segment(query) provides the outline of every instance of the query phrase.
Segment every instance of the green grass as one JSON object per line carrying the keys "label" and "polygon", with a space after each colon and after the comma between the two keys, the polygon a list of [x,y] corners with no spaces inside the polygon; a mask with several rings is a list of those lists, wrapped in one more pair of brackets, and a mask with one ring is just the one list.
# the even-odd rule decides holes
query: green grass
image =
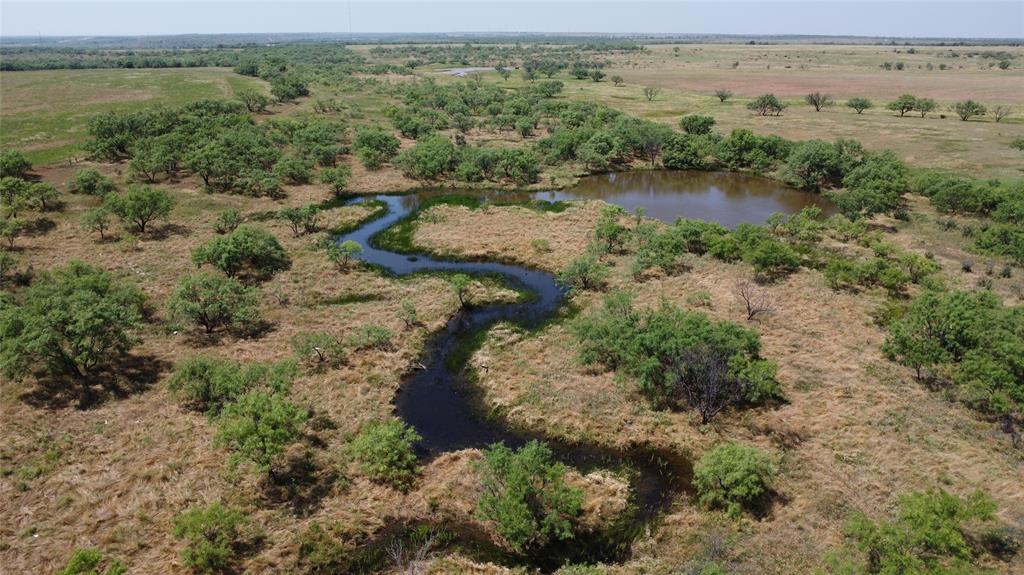
{"label": "green grass", "polygon": [[3,128],[0,132],[0,147],[21,149],[35,165],[46,165],[56,163],[81,153],[78,148],[87,138],[87,122],[95,114],[112,110],[131,111],[157,105],[175,106],[206,98],[232,98],[238,89],[263,86],[261,80],[236,75],[228,69],[210,68],[176,69],[51,70],[47,71],[3,72],[0,76],[0,118]]}

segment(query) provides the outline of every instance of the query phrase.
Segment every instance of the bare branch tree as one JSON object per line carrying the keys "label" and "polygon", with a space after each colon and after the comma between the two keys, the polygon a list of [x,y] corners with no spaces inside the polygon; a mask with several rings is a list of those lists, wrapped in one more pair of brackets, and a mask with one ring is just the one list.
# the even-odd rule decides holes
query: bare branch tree
{"label": "bare branch tree", "polygon": [[650,86],[646,86],[648,87],[644,87],[643,92],[645,97],[649,102],[656,98],[658,94],[660,94],[661,89],[656,87]]}
{"label": "bare branch tree", "polygon": [[417,575],[421,573],[429,554],[439,537],[439,532],[434,529],[430,529],[426,536],[419,543],[413,541],[407,542],[400,538],[396,538],[387,548],[387,554],[398,571],[404,572],[408,575]]}
{"label": "bare branch tree", "polygon": [[744,382],[731,372],[729,353],[722,348],[705,345],[701,345],[682,351],[669,367],[669,379],[677,399],[682,399],[700,414],[702,424],[707,424],[715,415],[728,406],[743,400]]}
{"label": "bare branch tree", "polygon": [[833,104],[833,98],[828,94],[824,94],[820,92],[814,92],[809,94],[805,97],[805,101],[812,106],[819,112],[822,108]]}
{"label": "bare branch tree", "polygon": [[748,321],[754,320],[757,316],[771,313],[775,311],[775,302],[774,298],[770,292],[757,286],[754,282],[747,280],[743,280],[736,285],[735,295],[746,307]]}
{"label": "bare branch tree", "polygon": [[714,92],[715,96],[719,98],[720,102],[724,102],[730,98],[733,94],[731,90],[725,89],[719,89]]}
{"label": "bare branch tree", "polygon": [[996,123],[998,123],[1012,112],[1012,108],[1008,106],[998,105],[992,110],[994,118]]}

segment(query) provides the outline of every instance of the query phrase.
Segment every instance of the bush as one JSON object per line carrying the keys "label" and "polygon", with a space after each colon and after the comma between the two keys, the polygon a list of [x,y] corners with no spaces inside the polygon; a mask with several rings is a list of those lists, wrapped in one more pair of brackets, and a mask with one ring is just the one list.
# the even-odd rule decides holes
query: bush
{"label": "bush", "polygon": [[166,191],[146,186],[132,186],[124,195],[110,194],[105,197],[104,205],[113,213],[119,217],[125,225],[132,225],[137,232],[141,234],[145,233],[147,225],[156,220],[163,219],[169,215],[175,202]]}
{"label": "bush", "polygon": [[256,280],[268,279],[278,272],[290,269],[291,261],[284,249],[273,235],[263,229],[248,225],[242,225],[229,234],[215,238],[192,252],[192,260],[197,265],[208,263],[219,269],[231,278],[239,275]]}
{"label": "bush", "polygon": [[144,295],[135,285],[117,280],[105,271],[81,262],[73,261],[66,266],[44,273],[11,303],[0,304],[0,373],[17,381],[38,371],[53,376],[66,376],[82,381],[108,367],[136,343],[130,332],[143,318]]}
{"label": "bush", "polygon": [[484,488],[478,507],[478,513],[482,519],[493,522],[508,546],[521,554],[540,547],[553,539],[565,540],[574,538],[574,519],[580,514],[584,493],[566,484],[564,478],[567,468],[554,460],[551,450],[544,444],[534,440],[517,450],[513,450],[503,444],[494,444],[485,451],[484,460],[479,466]]}
{"label": "bush", "polygon": [[414,146],[404,151],[395,158],[395,164],[407,175],[416,179],[429,180],[434,180],[438,179],[454,167],[455,147],[447,137],[440,135],[432,135],[421,140]]}
{"label": "bush", "polygon": [[183,320],[203,327],[208,335],[222,327],[229,327],[236,330],[244,331],[252,329],[260,320],[258,305],[259,294],[257,288],[247,287],[236,280],[211,273],[195,273],[182,278],[168,300],[167,307],[169,317],[175,320]]}
{"label": "bush", "polygon": [[[786,181],[802,189],[816,192],[824,188],[835,187],[841,183],[846,170],[849,166],[851,160],[845,152],[847,147],[843,141],[838,142],[834,145],[818,140],[810,140],[796,145],[788,157],[783,172],[783,176]],[[859,150],[859,144],[855,147]]]}
{"label": "bush", "polygon": [[363,249],[361,245],[353,240],[347,240],[341,243],[331,242],[327,244],[326,251],[328,260],[334,264],[340,272],[345,272],[356,262]]}
{"label": "bush", "polygon": [[601,263],[595,255],[587,254],[575,259],[559,272],[557,276],[558,282],[566,288],[580,290],[602,289],[610,276],[610,271],[607,266]]}
{"label": "bush", "polygon": [[769,491],[777,472],[777,465],[774,457],[752,446],[746,446],[739,443],[726,443],[716,447],[702,456],[694,467],[694,483],[698,493],[700,503],[705,506],[725,509],[730,516],[739,516],[743,509],[755,506]]}
{"label": "bush", "polygon": [[127,567],[121,562],[117,560],[105,561],[102,553],[95,549],[78,549],[73,554],[64,568],[57,572],[56,575],[122,575],[127,572]]}
{"label": "bush", "polygon": [[606,296],[603,309],[574,321],[570,328],[580,343],[580,360],[587,364],[601,364],[607,368],[619,370],[636,379],[638,390],[656,406],[675,408],[687,406],[697,409],[705,422],[726,407],[747,404],[756,404],[780,395],[775,376],[775,365],[760,358],[760,341],[757,333],[730,322],[713,322],[701,313],[686,311],[664,303],[658,310],[639,311],[634,309],[631,297],[625,293],[617,292]]}
{"label": "bush", "polygon": [[245,539],[243,531],[249,522],[240,511],[216,502],[206,507],[193,507],[176,518],[173,534],[176,538],[185,540],[186,546],[182,551],[181,556],[184,564],[195,572],[210,574],[226,572],[235,561],[238,553]]}
{"label": "bush", "polygon": [[400,146],[399,140],[391,134],[379,128],[366,128],[358,130],[353,143],[354,152],[367,169],[376,169],[392,159],[397,153]]}
{"label": "bush", "polygon": [[[296,537],[296,544],[298,556],[297,564],[302,569],[301,573],[312,575],[330,575],[347,572],[350,563],[348,553],[341,539],[344,531],[339,524],[335,523],[325,528],[315,521],[309,528]],[[341,530],[343,533],[334,533]]]}
{"label": "bush", "polygon": [[291,229],[294,237],[317,231],[320,208],[317,205],[311,204],[301,208],[293,207],[281,209],[278,213],[278,217],[286,221]]}
{"label": "bush", "polygon": [[276,478],[275,467],[278,458],[290,444],[299,438],[303,427],[309,416],[307,411],[284,398],[282,393],[251,390],[224,406],[216,421],[217,427],[216,443],[233,451],[232,465],[246,459],[260,470],[269,473],[272,480]]}
{"label": "bush", "polygon": [[357,329],[350,337],[348,341],[349,345],[356,350],[375,349],[380,349],[384,350],[392,348],[393,333],[386,328],[380,326],[370,325],[364,325]]}
{"label": "bush", "polygon": [[869,99],[860,97],[849,98],[846,105],[850,108],[855,110],[857,114],[862,114],[864,111],[873,107],[873,103]]}
{"label": "bush", "polygon": [[254,389],[264,389],[274,393],[284,393],[289,389],[296,374],[294,363],[284,362],[269,365],[259,364],[251,364],[245,365],[231,361],[200,356],[196,356],[182,361],[177,365],[168,385],[169,390],[179,398],[188,409],[203,413],[211,417],[219,415],[225,406],[235,401],[245,393]]}
{"label": "bush", "polygon": [[753,265],[755,271],[771,279],[779,278],[794,272],[800,267],[801,261],[800,255],[787,245],[777,241],[768,240],[760,242],[744,259]]}
{"label": "bush", "polygon": [[241,213],[237,209],[231,208],[219,213],[214,225],[214,230],[221,235],[232,232],[243,223],[244,219]]}
{"label": "bush", "polygon": [[840,561],[833,557],[831,567],[840,569],[832,572],[854,573],[982,573],[973,567],[976,558],[983,551],[968,529],[978,522],[987,522],[993,519],[996,506],[986,494],[979,491],[963,499],[939,489],[907,494],[899,498],[897,516],[892,520],[874,521],[862,514],[855,514],[846,526],[846,536],[854,541],[854,548],[846,550],[849,558],[845,564],[846,568],[839,568]]}
{"label": "bush", "polygon": [[336,338],[325,332],[301,332],[291,337],[291,345],[299,361],[306,363],[312,372],[321,372],[329,368],[335,368],[345,364],[346,356],[342,343]]}
{"label": "bush", "polygon": [[887,109],[895,111],[899,113],[900,117],[902,117],[908,112],[913,110],[917,101],[916,97],[910,94],[903,94],[895,100],[887,104]]}
{"label": "bush", "polygon": [[779,116],[787,106],[783,103],[773,94],[769,93],[758,97],[747,104],[747,108],[756,112],[761,116]]}
{"label": "bush", "polygon": [[305,184],[310,182],[312,174],[313,162],[305,158],[295,154],[285,154],[278,160],[273,169],[273,174],[281,180],[291,184]]}
{"label": "bush", "polygon": [[993,415],[1011,414],[1019,417],[1024,414],[1024,367],[1019,360],[1024,354],[1024,333],[1020,328],[1024,319],[1024,310],[1004,307],[998,297],[987,291],[971,293],[957,291],[944,294],[927,291],[916,299],[901,319],[891,325],[883,350],[889,358],[914,369],[918,378],[922,378],[925,371],[942,366],[951,373],[958,397],[979,411]]}
{"label": "bush", "polygon": [[0,153],[0,178],[7,177],[24,178],[27,173],[32,169],[32,166],[23,153],[17,150],[6,150]]}
{"label": "bush", "polygon": [[101,239],[106,239],[105,232],[109,229],[110,223],[110,214],[109,210],[102,206],[100,207],[92,208],[83,215],[80,221],[82,227],[90,231],[94,231],[99,233]]}
{"label": "bush", "polygon": [[954,104],[954,110],[962,121],[966,121],[975,116],[985,115],[987,111],[986,107],[972,100],[967,100],[962,102],[958,102]]}
{"label": "bush", "polygon": [[687,134],[698,135],[702,135],[710,133],[715,124],[715,120],[712,116],[692,115],[681,117],[680,126]]}
{"label": "bush", "polygon": [[363,472],[373,480],[386,483],[398,489],[405,490],[411,487],[417,471],[414,446],[422,439],[413,428],[396,419],[367,424],[351,444],[351,449]]}
{"label": "bush", "polygon": [[339,166],[322,169],[320,173],[320,181],[331,189],[331,192],[336,195],[341,195],[345,190],[351,176],[351,169],[345,165],[339,165]]}

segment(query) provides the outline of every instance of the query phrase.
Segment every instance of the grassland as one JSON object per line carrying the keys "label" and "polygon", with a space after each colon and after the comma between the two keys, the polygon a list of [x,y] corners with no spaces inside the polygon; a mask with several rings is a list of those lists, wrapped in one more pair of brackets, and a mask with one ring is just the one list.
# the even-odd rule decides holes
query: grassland
{"label": "grassland", "polygon": [[4,72],[0,77],[0,146],[22,150],[33,163],[45,165],[82,155],[78,148],[87,138],[86,128],[89,118],[101,112],[112,110],[132,110],[157,105],[174,106],[205,98],[232,98],[238,90],[248,87],[261,88],[263,81],[237,75],[227,69],[205,68],[186,69],[100,70],[63,70]]}
{"label": "grassland", "polygon": [[[0,451],[0,566],[12,573],[55,572],[75,548],[95,547],[129,562],[133,572],[185,574],[172,528],[175,515],[192,505],[223,501],[241,508],[265,536],[243,562],[247,573],[298,572],[298,539],[311,525],[340,526],[339,539],[350,550],[394,523],[413,518],[480,524],[473,511],[481,488],[473,466],[479,451],[459,451],[425,462],[414,488],[406,493],[369,481],[345,451],[345,445],[370,420],[390,417],[403,377],[415,366],[428,334],[440,329],[459,307],[445,278],[428,274],[400,280],[362,268],[339,274],[314,244],[319,235],[294,236],[283,222],[266,216],[280,208],[322,202],[331,196],[324,185],[287,186],[284,200],[204,193],[195,176],[158,183],[178,201],[169,219],[139,241],[100,240],[77,223],[97,199],[64,193],[71,173],[90,162],[64,163],[84,139],[84,123],[92,113],[225,96],[263,82],[218,69],[16,72],[2,74],[2,144],[28,151],[41,179],[60,188],[64,209],[35,215],[46,224],[16,242],[19,266],[39,271],[79,258],[136,282],[154,304],[154,315],[132,355],[139,370],[82,410],[72,389],[3,381],[0,392],[4,444]],[[902,492],[939,486],[961,495],[984,486],[999,504],[999,519],[1011,526],[1024,525],[1021,454],[995,426],[922,385],[879,352],[885,332],[870,320],[886,299],[878,290],[855,294],[829,290],[818,271],[803,270],[771,288],[779,302],[776,313],[756,323],[768,357],[778,362],[785,402],[775,407],[730,414],[700,427],[689,413],[651,410],[636,394],[630,381],[579,364],[575,339],[559,321],[533,334],[497,325],[471,359],[485,405],[514,424],[573,441],[618,446],[644,442],[696,457],[722,439],[739,439],[784,454],[778,502],[767,517],[732,521],[681,496],[653,530],[637,538],[629,563],[597,569],[598,573],[684,573],[694,558],[718,553],[732,573],[813,573],[837,542],[850,511],[886,516]],[[894,148],[913,166],[940,166],[978,176],[1021,176],[1021,154],[1005,144],[1024,133],[1023,48],[1010,70],[991,69],[979,58],[936,56],[939,48],[811,46],[655,45],[647,53],[614,56],[605,72],[624,76],[625,86],[561,78],[567,98],[592,99],[646,118],[674,124],[683,113],[713,114],[721,132],[740,126],[793,138],[857,138],[870,149]],[[289,339],[301,331],[326,331],[343,339],[365,325],[382,325],[395,333],[394,348],[353,353],[342,369],[299,377],[292,393],[315,417],[295,456],[311,453],[317,469],[286,496],[269,492],[257,474],[227,468],[227,450],[213,446],[214,424],[181,408],[166,386],[175,362],[198,353],[253,363],[293,357]],[[166,323],[162,305],[180,277],[194,268],[188,252],[211,238],[218,211],[235,208],[279,237],[295,264],[262,288],[260,309],[270,328],[257,337],[206,337]],[[505,260],[556,271],[586,249],[602,204],[582,201],[557,214],[518,207],[435,206],[414,230],[413,244],[440,253]],[[668,301],[722,319],[744,321],[734,283],[750,276],[750,267],[693,257],[691,271],[677,276],[650,275],[638,283],[629,278],[627,257],[612,257],[612,286],[634,288],[641,307]],[[799,99],[812,90],[829,91],[837,100],[866,95],[880,104],[904,91],[935,98],[945,107],[964,97],[1016,106],[1015,114],[998,124],[987,117],[966,123],[950,116],[899,117],[878,108],[859,116],[841,105],[816,113]],[[887,240],[912,251],[933,253],[948,284],[970,290],[981,275],[961,272],[960,262],[971,257],[958,231],[943,230],[925,199],[912,197],[910,221],[875,220]],[[386,75],[360,85],[314,86],[312,97],[273,106],[263,119],[309,112],[316,98],[336,98],[349,125],[386,125],[387,85],[416,78]],[[625,478],[597,472],[570,479],[587,489],[585,524],[614,517],[624,504]],[[392,167],[372,172],[345,156],[353,170],[352,193],[406,190],[420,185]],[[458,554],[438,556],[426,569],[430,573],[517,573]],[[782,118],[758,118],[745,108],[745,100],[771,90],[792,102]],[[345,226],[369,215],[367,209],[348,205],[324,212],[322,228]],[[1021,271],[993,280],[992,289],[1011,305],[1022,304]],[[490,281],[474,284],[473,301],[511,301],[520,295]],[[423,326],[407,330],[398,314],[403,300],[413,301]],[[475,129],[469,140],[529,143],[518,136]],[[989,567],[1005,575],[1024,572],[1024,553]],[[600,294],[583,294],[567,307],[584,314],[600,304]],[[572,168],[545,171],[541,185],[572,182]],[[125,164],[94,165],[123,185]],[[453,82],[434,67],[416,71],[418,76]],[[729,87],[736,96],[723,105],[710,92]],[[910,69],[884,72],[878,65],[903,60]],[[521,87],[518,75],[505,82],[491,72],[483,80]],[[664,88],[651,103],[641,93],[648,85]]]}
{"label": "grassland", "polygon": [[[854,138],[870,149],[894,149],[911,165],[963,171],[984,177],[1017,177],[1024,174],[1024,162],[1019,151],[1009,148],[1010,142],[1024,134],[1024,49],[1008,48],[1017,58],[1009,70],[999,70],[995,59],[965,56],[971,49],[951,50],[937,47],[829,46],[670,45],[652,45],[647,52],[609,57],[605,81],[577,80],[562,74],[559,78],[567,84],[564,93],[569,98],[596,101],[641,117],[674,125],[683,114],[706,114],[716,118],[716,129],[724,132],[743,127],[761,134],[775,134],[792,140]],[[970,98],[990,106],[1003,105],[1013,107],[1015,112],[998,124],[990,115],[964,123],[949,110],[953,103]],[[905,93],[936,99],[940,108],[923,119],[914,112],[901,119],[884,104]],[[760,117],[745,108],[750,99],[772,91],[790,105],[781,117]],[[816,91],[830,94],[838,104],[818,112],[802,101],[806,94]],[[852,97],[869,97],[876,106],[860,115],[844,105]],[[483,74],[490,81],[515,87],[525,83],[517,73],[505,82],[494,72]],[[732,90],[734,97],[722,104],[713,94],[718,89]],[[647,100],[642,90],[649,85],[662,89],[652,102]],[[879,67],[884,63],[905,62],[905,70],[884,70]],[[617,74],[624,79],[624,86],[615,86],[609,79]],[[459,81],[451,77],[430,71],[440,81]]]}

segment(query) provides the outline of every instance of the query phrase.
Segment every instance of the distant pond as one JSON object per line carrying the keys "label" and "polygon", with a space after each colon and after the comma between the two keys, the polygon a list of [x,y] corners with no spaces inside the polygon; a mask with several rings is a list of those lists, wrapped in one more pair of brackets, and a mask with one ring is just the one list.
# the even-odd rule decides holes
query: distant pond
{"label": "distant pond", "polygon": [[774,212],[795,213],[806,207],[818,206],[826,216],[837,212],[835,208],[824,196],[795,189],[776,180],[739,173],[725,172],[654,170],[648,171],[616,172],[582,178],[576,186],[563,190],[539,192],[533,194],[534,199],[552,201],[598,199],[621,206],[631,212],[638,208],[644,208],[648,216],[670,223],[681,217],[719,222],[730,229],[743,222],[761,224]]}

